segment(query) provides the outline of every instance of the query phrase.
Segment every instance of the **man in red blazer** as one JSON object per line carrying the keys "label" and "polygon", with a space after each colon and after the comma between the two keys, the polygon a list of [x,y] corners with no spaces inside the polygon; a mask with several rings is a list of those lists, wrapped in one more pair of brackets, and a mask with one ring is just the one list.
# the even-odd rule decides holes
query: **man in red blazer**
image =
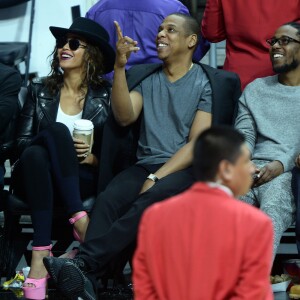
{"label": "man in red blazer", "polygon": [[224,127],[212,127],[201,134],[195,144],[194,157],[194,169],[197,182],[186,191],[165,201],[155,204],[147,209],[142,218],[139,229],[138,244],[133,263],[133,273],[135,300],[161,299],[168,300],[224,300],[235,299],[260,300],[273,299],[269,278],[272,262],[272,250],[273,230],[271,220],[259,210],[233,198],[247,192],[251,185],[254,168],[250,160],[250,155],[242,135],[233,129]]}
{"label": "man in red blazer", "polygon": [[223,69],[236,72],[240,77],[243,90],[247,84],[257,78],[273,75],[274,73],[269,58],[269,47],[266,42],[266,39],[270,38],[278,27],[287,22],[296,22],[300,20],[300,0],[289,0],[285,2],[281,0],[253,0],[249,1],[229,0],[207,0],[205,10],[202,21],[202,32],[204,37],[211,42],[218,42],[226,40],[226,57]]}

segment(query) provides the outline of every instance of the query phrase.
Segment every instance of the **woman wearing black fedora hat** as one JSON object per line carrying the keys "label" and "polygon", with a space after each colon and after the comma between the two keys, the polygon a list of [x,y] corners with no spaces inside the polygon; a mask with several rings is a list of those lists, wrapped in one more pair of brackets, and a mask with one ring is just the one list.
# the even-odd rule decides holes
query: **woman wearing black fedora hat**
{"label": "woman wearing black fedora hat", "polygon": [[[82,199],[96,194],[97,171],[101,142],[103,125],[110,112],[110,99],[111,89],[110,84],[101,78],[102,74],[112,71],[115,57],[114,51],[109,44],[109,37],[106,31],[98,24],[86,18],[77,18],[69,28],[50,27],[51,32],[55,38],[56,42],[51,63],[51,71],[48,77],[34,79],[28,88],[28,95],[20,116],[17,137],[17,149],[20,156],[12,175],[14,193],[29,204],[31,210],[32,222],[34,230],[31,267],[29,275],[23,286],[25,297],[32,299],[44,299],[47,279],[47,273],[42,262],[43,257],[51,255],[51,232],[53,207],[59,203],[65,208],[73,228],[74,237],[79,241],[83,241],[89,220],[87,215],[83,208]],[[73,122],[79,119],[87,119],[93,123],[94,131],[94,142],[89,144],[80,139],[72,138]]]}

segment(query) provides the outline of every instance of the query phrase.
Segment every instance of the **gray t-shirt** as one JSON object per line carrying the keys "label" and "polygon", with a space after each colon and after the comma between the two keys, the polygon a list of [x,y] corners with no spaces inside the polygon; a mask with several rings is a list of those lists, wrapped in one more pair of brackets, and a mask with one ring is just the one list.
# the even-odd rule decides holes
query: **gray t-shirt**
{"label": "gray t-shirt", "polygon": [[208,78],[200,66],[195,64],[183,77],[176,81],[171,83],[161,69],[157,71],[142,81],[134,90],[140,93],[143,98],[143,106],[141,126],[137,152],[138,164],[157,164],[164,163],[169,159],[182,147],[188,142],[189,132],[197,110],[211,113],[212,107],[212,96],[211,87]]}

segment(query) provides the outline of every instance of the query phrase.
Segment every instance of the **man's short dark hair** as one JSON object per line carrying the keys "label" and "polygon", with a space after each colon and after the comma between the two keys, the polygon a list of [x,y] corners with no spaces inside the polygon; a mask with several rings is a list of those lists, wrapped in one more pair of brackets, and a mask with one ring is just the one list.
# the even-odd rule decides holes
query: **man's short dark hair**
{"label": "man's short dark hair", "polygon": [[241,146],[245,143],[245,139],[243,135],[234,129],[230,127],[223,126],[221,127],[212,127],[202,132],[197,139],[195,143],[193,163],[194,173],[197,181],[214,181],[218,171],[219,165],[222,160],[226,160],[232,163],[235,163],[241,153]]}
{"label": "man's short dark hair", "polygon": [[300,37],[300,23],[294,22],[287,22],[289,23],[285,23],[285,24],[281,26],[285,26],[287,25],[292,27],[296,29],[297,31],[297,35],[299,35]]}
{"label": "man's short dark hair", "polygon": [[195,18],[189,15],[181,13],[173,13],[169,15],[173,15],[181,17],[185,20],[184,27],[185,25],[184,29],[186,33],[188,36],[194,34],[198,35],[197,36],[197,45],[199,42],[201,37],[199,28],[200,28],[199,24]]}

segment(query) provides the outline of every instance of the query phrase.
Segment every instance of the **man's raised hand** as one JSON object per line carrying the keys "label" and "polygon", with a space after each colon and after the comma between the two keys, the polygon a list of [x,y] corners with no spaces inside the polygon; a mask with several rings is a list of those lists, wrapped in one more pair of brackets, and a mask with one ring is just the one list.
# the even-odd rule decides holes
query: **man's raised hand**
{"label": "man's raised hand", "polygon": [[115,67],[123,68],[126,64],[131,53],[136,52],[141,48],[137,47],[138,42],[127,36],[123,36],[120,26],[117,21],[114,21],[115,26],[117,32],[118,40],[116,44],[116,56]]}

